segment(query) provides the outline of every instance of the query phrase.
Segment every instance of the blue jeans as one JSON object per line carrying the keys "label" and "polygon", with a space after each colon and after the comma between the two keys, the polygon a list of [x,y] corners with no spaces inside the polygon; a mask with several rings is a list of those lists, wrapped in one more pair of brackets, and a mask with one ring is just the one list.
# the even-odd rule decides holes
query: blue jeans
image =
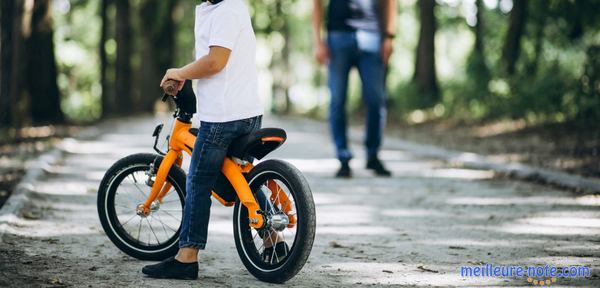
{"label": "blue jeans", "polygon": [[247,134],[259,129],[261,125],[262,115],[250,118],[222,123],[201,122],[199,131],[192,154],[186,185],[187,192],[183,214],[182,225],[179,243],[180,248],[189,247],[199,249],[204,249],[206,244],[211,203],[211,193],[221,170],[228,147],[234,139],[242,135]]}
{"label": "blue jeans", "polygon": [[386,116],[385,99],[385,66],[381,58],[380,45],[381,38],[376,34],[367,34],[360,32],[328,31],[328,47],[330,52],[329,73],[329,87],[331,94],[331,98],[329,114],[329,122],[335,145],[338,159],[345,162],[353,157],[348,147],[346,111],[345,106],[347,97],[349,73],[352,67],[357,67],[362,83],[362,97],[367,106],[365,143],[368,158],[376,157],[381,145]]}

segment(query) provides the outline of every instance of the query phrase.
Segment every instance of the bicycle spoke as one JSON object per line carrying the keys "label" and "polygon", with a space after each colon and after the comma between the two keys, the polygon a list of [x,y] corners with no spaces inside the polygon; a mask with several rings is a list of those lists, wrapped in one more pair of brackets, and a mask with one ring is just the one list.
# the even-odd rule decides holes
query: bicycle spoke
{"label": "bicycle spoke", "polygon": [[[163,228],[166,227],[170,229],[171,231],[176,232],[178,231],[168,225],[164,223],[160,217],[160,214],[157,213],[156,215],[157,215],[159,219],[158,220],[163,226]],[[160,210],[159,211],[160,213]]]}
{"label": "bicycle spoke", "polygon": [[149,198],[148,197],[139,187],[137,183],[134,183],[134,185],[137,189],[143,196],[144,197],[143,199]]}
{"label": "bicycle spoke", "polygon": [[158,210],[161,211],[162,211],[167,215],[175,219],[180,222],[181,222],[181,219],[178,218],[174,216],[170,213],[162,210]]}
{"label": "bicycle spoke", "polygon": [[133,216],[123,223],[122,222],[121,226],[124,226],[134,218],[136,218],[134,217],[138,215],[136,214],[133,215]]}
{"label": "bicycle spoke", "polygon": [[141,234],[141,226],[143,218],[140,217],[140,220],[138,230],[138,235],[137,240],[139,241]]}
{"label": "bicycle spoke", "polygon": [[267,232],[268,234],[267,239],[268,239],[270,244],[272,245],[270,246],[274,246],[271,240],[272,238],[272,231],[270,228]]}
{"label": "bicycle spoke", "polygon": [[[151,223],[148,219],[147,217],[146,220],[153,235],[154,235],[158,245],[160,245],[160,242],[153,229]],[[150,242],[151,241],[147,242],[150,243]]]}
{"label": "bicycle spoke", "polygon": [[134,183],[138,183],[138,182],[135,176],[135,172],[129,175],[133,176],[132,177],[134,181]]}
{"label": "bicycle spoke", "polygon": [[[162,226],[164,234],[167,236],[167,239],[170,238],[168,233],[165,227],[166,226],[162,221],[160,215],[161,214],[156,214],[157,218],[157,222],[158,220],[159,222]],[[172,230],[170,227],[168,228]]]}
{"label": "bicycle spoke", "polygon": [[[284,242],[287,246],[287,241],[285,240],[285,236],[283,232],[286,230],[284,229],[281,234],[283,240],[283,244]],[[284,257],[287,257],[289,252],[289,251],[286,250]],[[291,250],[291,247],[290,248]]]}
{"label": "bicycle spoke", "polygon": [[[177,198],[176,200],[164,201],[161,203],[163,204],[176,202],[180,202],[179,198],[178,200]],[[168,195],[171,190],[168,190],[170,191],[166,194]]]}
{"label": "bicycle spoke", "polygon": [[266,247],[264,245],[264,241],[259,248],[256,250],[260,253],[258,254],[261,254],[261,248]]}
{"label": "bicycle spoke", "polygon": [[124,209],[129,210],[132,208],[130,207],[128,207],[122,204],[115,204],[115,207],[119,207]]}
{"label": "bicycle spoke", "polygon": [[275,183],[277,187],[276,197],[274,203],[280,203],[281,207],[282,205],[279,200],[281,189],[280,185],[275,182]]}
{"label": "bicycle spoke", "polygon": [[140,186],[137,186],[137,181],[135,180],[131,180],[132,178],[135,179],[132,175],[134,174],[130,174],[126,177],[129,178],[132,183],[142,195],[145,198],[143,199],[147,198],[146,194],[138,187]]}
{"label": "bicycle spoke", "polygon": [[[265,210],[267,210],[269,208],[268,203],[269,202],[268,199],[270,196],[265,194],[262,190],[261,188],[260,194],[261,193],[263,193],[263,195],[265,198],[264,204]],[[265,212],[269,212],[267,211],[265,211]]]}
{"label": "bicycle spoke", "polygon": [[273,247],[272,245],[273,250],[270,261],[270,264],[273,264],[273,261],[274,257],[273,256],[277,257],[276,248],[274,244]]}

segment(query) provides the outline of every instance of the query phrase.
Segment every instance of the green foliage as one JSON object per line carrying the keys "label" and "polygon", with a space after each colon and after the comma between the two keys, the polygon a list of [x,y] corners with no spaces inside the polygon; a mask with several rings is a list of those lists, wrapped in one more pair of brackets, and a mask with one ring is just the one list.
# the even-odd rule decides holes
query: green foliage
{"label": "green foliage", "polygon": [[575,102],[575,105],[578,107],[577,112],[577,119],[582,122],[586,123],[599,122],[600,120],[600,45],[594,45],[589,48],[587,52],[587,59],[584,72],[579,83],[579,88]]}
{"label": "green foliage", "polygon": [[100,20],[97,14],[97,1],[72,1],[69,11],[55,11],[54,17],[55,23],[55,50],[59,75],[57,80],[62,96],[61,107],[66,116],[70,121],[83,122],[93,121],[100,117],[101,109],[100,101],[101,93],[99,78],[98,44],[100,32]]}
{"label": "green foliage", "polygon": [[[419,23],[415,10],[416,1],[398,1],[397,39],[387,78],[391,106],[388,113],[397,119],[404,118],[416,109],[431,107],[433,117],[446,117],[470,119],[511,118],[523,118],[532,121],[564,121],[574,119],[591,123],[600,120],[599,72],[600,18],[596,15],[600,8],[600,1],[565,0],[528,1],[530,5],[515,76],[507,78],[500,70],[501,52],[507,31],[508,13],[497,6],[483,8],[483,51],[473,50],[473,28],[467,24],[464,7],[473,1],[440,1],[436,11],[438,29],[436,36],[436,58],[441,97],[438,103],[425,103],[427,98],[419,94],[412,82]],[[312,1],[270,0],[266,1],[248,1],[258,42],[259,89],[267,104],[272,103],[276,106],[292,104],[291,112],[322,116],[326,114],[329,97],[326,85],[326,69],[317,65],[312,56],[313,49],[312,32],[310,26]],[[98,45],[101,24],[98,13],[100,1],[66,0],[71,5],[67,12],[54,11],[55,27],[55,43],[59,73],[58,83],[63,96],[62,107],[68,118],[77,121],[91,121],[100,117],[100,97]],[[177,22],[175,64],[180,67],[193,59],[195,5],[200,1],[180,0],[173,15]],[[363,108],[359,80],[353,71],[348,104],[350,113]],[[143,28],[136,30],[134,42],[136,47],[132,61],[139,68]],[[132,25],[139,25],[141,9],[146,0],[132,0]],[[105,45],[110,63],[115,61],[117,44],[112,38]],[[108,76],[111,83],[116,81],[113,70],[109,67]],[[109,19],[114,19],[115,11],[111,7]],[[114,23],[110,23],[109,31],[115,31]],[[157,25],[166,19],[157,19]]]}
{"label": "green foliage", "polygon": [[462,81],[452,81],[446,84],[443,88],[443,93],[442,102],[445,108],[446,115],[462,115],[466,118],[481,118],[489,115],[491,103],[495,100],[491,95],[490,89],[497,89],[500,94],[505,93],[508,88],[504,82],[499,81],[493,82],[491,78],[491,73],[481,53],[475,51],[468,57],[466,68],[466,79]]}
{"label": "green foliage", "polygon": [[[460,73],[442,82],[442,99],[440,103],[444,108],[444,116],[463,119],[479,119],[512,118],[525,119],[531,122],[558,121],[578,119],[589,124],[598,123],[600,107],[597,85],[599,61],[598,50],[593,48],[598,46],[600,35],[597,31],[599,17],[592,15],[599,1],[530,1],[529,14],[524,37],[521,44],[522,52],[517,64],[517,74],[506,79],[500,68],[501,49],[506,31],[507,17],[498,9],[486,10],[484,14],[484,52],[473,51],[465,62],[464,74]],[[394,100],[399,105],[398,111],[406,115],[412,110],[422,108],[421,97],[411,85],[404,84],[395,90],[399,98]],[[463,23],[441,19],[443,25],[454,25],[458,31],[467,27]],[[457,17],[458,13],[439,13],[437,17]],[[437,34],[457,33],[448,28],[443,28]],[[442,11],[454,8],[441,6]],[[575,19],[577,15],[582,19]]]}
{"label": "green foliage", "polygon": [[533,78],[519,78],[511,79],[513,92],[504,113],[513,118],[525,118],[531,120],[543,120],[560,121],[566,118],[563,110],[574,103],[569,103],[569,93],[573,93],[573,84],[575,81],[571,75],[562,71],[558,63],[554,63]]}

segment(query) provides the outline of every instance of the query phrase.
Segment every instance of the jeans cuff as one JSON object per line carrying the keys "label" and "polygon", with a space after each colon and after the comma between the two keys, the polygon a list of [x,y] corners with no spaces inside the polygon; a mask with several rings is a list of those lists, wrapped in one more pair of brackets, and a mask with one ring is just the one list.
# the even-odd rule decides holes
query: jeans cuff
{"label": "jeans cuff", "polygon": [[371,150],[370,148],[367,152],[367,158],[370,159],[374,159],[378,158],[378,155],[379,149]]}
{"label": "jeans cuff", "polygon": [[340,161],[345,162],[350,160],[354,157],[353,156],[348,150],[339,151],[337,156]]}
{"label": "jeans cuff", "polygon": [[185,242],[184,242],[180,242],[179,244],[179,248],[192,248],[200,250],[204,250],[206,244],[204,243]]}

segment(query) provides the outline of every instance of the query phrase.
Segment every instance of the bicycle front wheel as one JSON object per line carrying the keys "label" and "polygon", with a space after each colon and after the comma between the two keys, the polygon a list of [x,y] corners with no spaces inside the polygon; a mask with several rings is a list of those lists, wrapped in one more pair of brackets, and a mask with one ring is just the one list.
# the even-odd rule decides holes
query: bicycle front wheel
{"label": "bicycle front wheel", "polygon": [[243,263],[250,273],[263,282],[282,283],[293,277],[302,269],[310,254],[315,236],[316,219],[313,197],[309,186],[303,175],[293,166],[286,162],[278,160],[267,160],[254,167],[247,176],[248,182],[252,191],[266,218],[267,226],[258,230],[250,227],[247,208],[237,201],[234,208],[234,234],[237,251]]}
{"label": "bicycle front wheel", "polygon": [[97,204],[100,221],[105,232],[111,241],[121,250],[131,256],[141,260],[163,260],[177,253],[185,195],[186,174],[177,166],[172,167],[165,181],[172,186],[161,203],[155,201],[151,206],[150,215],[141,215],[136,212],[137,207],[145,201],[150,193],[156,172],[163,158],[159,155],[143,153],[131,155],[116,162],[106,173],[99,186]]}

